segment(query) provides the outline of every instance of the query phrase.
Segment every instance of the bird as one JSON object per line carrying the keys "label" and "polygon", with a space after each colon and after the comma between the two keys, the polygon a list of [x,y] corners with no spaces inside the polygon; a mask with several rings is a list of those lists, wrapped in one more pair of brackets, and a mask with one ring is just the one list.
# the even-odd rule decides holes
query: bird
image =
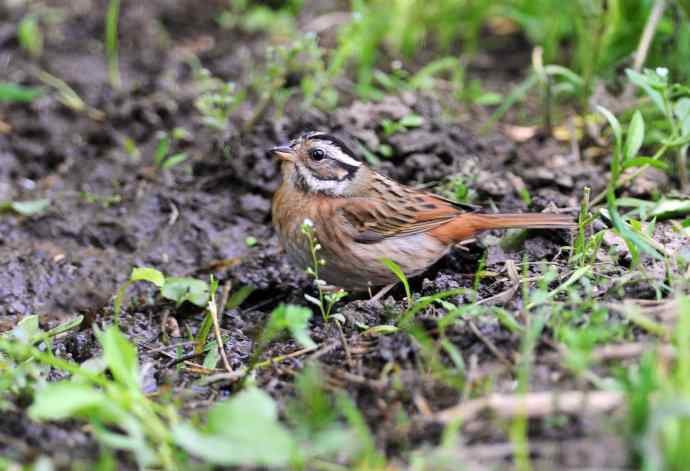
{"label": "bird", "polygon": [[280,161],[282,181],[272,200],[272,220],[281,243],[291,262],[304,269],[313,265],[310,241],[302,229],[305,221],[312,225],[313,235],[319,243],[318,257],[322,265],[318,267],[319,279],[331,286],[350,291],[365,291],[377,287],[389,287],[399,282],[396,274],[391,271],[384,260],[394,261],[408,278],[418,276],[448,253],[454,245],[467,240],[486,230],[514,228],[567,229],[575,227],[574,219],[570,215],[542,213],[489,214],[430,192],[401,184],[377,172],[366,164],[339,138],[326,132],[313,131],[302,134],[288,144],[269,149],[268,153]]}

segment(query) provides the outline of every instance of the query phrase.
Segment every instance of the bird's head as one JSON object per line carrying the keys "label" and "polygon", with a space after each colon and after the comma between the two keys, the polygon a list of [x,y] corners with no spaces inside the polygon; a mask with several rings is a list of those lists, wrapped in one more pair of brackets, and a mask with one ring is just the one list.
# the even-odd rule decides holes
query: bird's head
{"label": "bird's head", "polygon": [[288,184],[292,184],[300,191],[323,194],[336,197],[349,195],[356,178],[365,166],[357,158],[348,146],[339,139],[329,134],[322,132],[311,132],[302,135],[285,146],[276,147],[270,150],[271,154],[283,162],[283,176]]}

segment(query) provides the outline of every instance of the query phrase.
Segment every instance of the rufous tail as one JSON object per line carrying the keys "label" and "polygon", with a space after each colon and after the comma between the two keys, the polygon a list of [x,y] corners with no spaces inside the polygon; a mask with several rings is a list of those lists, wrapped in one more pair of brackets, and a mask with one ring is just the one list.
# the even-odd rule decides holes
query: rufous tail
{"label": "rufous tail", "polygon": [[432,234],[445,243],[456,243],[474,236],[478,233],[486,230],[497,229],[520,228],[559,229],[571,229],[577,226],[572,216],[566,215],[544,213],[504,214],[492,214],[470,213],[461,215],[449,222],[433,230]]}

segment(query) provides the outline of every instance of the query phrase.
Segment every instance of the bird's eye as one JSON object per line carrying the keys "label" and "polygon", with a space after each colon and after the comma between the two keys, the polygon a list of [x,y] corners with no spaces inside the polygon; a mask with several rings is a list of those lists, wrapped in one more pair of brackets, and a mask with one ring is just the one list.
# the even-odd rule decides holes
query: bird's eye
{"label": "bird's eye", "polygon": [[320,161],[324,159],[325,157],[325,153],[322,149],[316,148],[311,150],[310,151],[310,157],[315,161]]}

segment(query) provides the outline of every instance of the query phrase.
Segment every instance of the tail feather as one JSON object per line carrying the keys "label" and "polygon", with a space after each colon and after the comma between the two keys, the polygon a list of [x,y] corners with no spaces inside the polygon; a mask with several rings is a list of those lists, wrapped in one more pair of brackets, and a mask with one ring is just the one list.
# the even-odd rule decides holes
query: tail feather
{"label": "tail feather", "polygon": [[497,229],[522,228],[549,229],[574,229],[577,225],[572,216],[546,213],[485,214],[477,213],[468,213],[460,216],[434,230],[434,235],[446,243],[456,243],[474,236],[478,233],[486,230]]}

